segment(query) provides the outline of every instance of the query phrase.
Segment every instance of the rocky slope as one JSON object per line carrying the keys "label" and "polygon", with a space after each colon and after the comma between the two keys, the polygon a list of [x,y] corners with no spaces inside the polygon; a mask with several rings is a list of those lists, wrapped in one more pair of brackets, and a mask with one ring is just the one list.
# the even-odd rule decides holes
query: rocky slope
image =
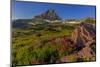
{"label": "rocky slope", "polygon": [[73,60],[80,61],[84,61],[82,60],[87,61],[94,61],[95,59],[95,51],[93,51],[93,49],[91,47],[93,44],[94,46],[96,34],[95,26],[94,26],[91,24],[85,23],[81,23],[79,27],[75,29],[71,36],[70,40],[73,42],[73,46],[76,47],[76,50],[72,53],[69,55],[62,58],[61,57],[61,62],[72,62],[72,58],[78,58]]}
{"label": "rocky slope", "polygon": [[91,24],[87,23],[81,23],[79,27],[76,29],[74,31],[71,36],[71,40],[75,43],[74,44],[78,46],[78,47],[87,46],[86,43],[93,40],[94,39],[96,34],[95,28],[96,27]]}

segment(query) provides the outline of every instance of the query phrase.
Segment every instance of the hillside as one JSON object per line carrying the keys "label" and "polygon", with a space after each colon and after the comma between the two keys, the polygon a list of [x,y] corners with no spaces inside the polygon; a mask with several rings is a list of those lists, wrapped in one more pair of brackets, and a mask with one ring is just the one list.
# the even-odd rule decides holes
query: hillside
{"label": "hillside", "polygon": [[95,61],[96,53],[96,30],[94,21],[90,21],[92,22],[89,21],[94,19],[85,20],[81,22],[76,24],[64,23],[63,22],[63,21],[57,14],[55,10],[50,9],[39,15],[37,15],[30,19],[20,19],[12,21],[12,56],[12,60],[13,66],[18,65],[36,64],[40,64],[55,63],[69,62],[90,61]]}

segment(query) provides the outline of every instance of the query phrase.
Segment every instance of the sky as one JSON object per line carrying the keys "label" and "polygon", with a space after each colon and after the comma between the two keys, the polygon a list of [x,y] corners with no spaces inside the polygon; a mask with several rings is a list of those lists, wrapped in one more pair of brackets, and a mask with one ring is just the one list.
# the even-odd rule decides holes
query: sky
{"label": "sky", "polygon": [[43,13],[49,9],[54,9],[59,16],[63,19],[81,19],[86,17],[90,17],[95,18],[95,13],[96,11],[95,6],[83,5],[76,5],[72,4],[74,5],[70,4],[60,4],[54,3],[56,4],[52,3],[45,3],[33,2],[29,2],[15,1],[17,2],[13,1],[12,4],[12,19],[30,19],[37,15],[41,14],[42,13]]}

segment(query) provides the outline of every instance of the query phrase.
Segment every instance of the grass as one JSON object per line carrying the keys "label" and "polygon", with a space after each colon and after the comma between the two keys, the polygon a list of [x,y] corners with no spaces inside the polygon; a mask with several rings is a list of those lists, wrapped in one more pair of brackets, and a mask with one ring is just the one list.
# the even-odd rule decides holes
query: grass
{"label": "grass", "polygon": [[33,64],[48,63],[56,63],[56,61],[58,61],[61,57],[66,55],[68,54],[67,50],[65,51],[67,52],[58,50],[63,48],[61,43],[57,42],[59,43],[52,43],[47,41],[50,40],[55,37],[68,36],[70,36],[73,30],[74,30],[73,26],[71,26],[71,27],[67,25],[68,26],[59,26],[50,28],[50,29],[45,27],[41,29],[38,29],[38,26],[37,29],[29,28],[31,29],[25,29],[13,28],[12,32],[13,30],[12,42],[13,46],[12,44],[12,49],[13,53],[12,51],[13,59],[13,65],[22,65]]}
{"label": "grass", "polygon": [[[71,34],[76,27],[80,25],[78,24],[67,24],[69,23],[65,24],[54,23],[52,24],[38,24],[34,26],[29,26],[26,28],[25,29],[21,28],[13,28],[12,31],[12,63],[14,67],[17,65],[25,65],[34,64],[51,63],[58,63],[61,58],[65,56],[69,57],[69,61],[72,62],[84,61],[88,61],[91,59],[87,58],[76,58],[78,57],[71,55],[73,56],[69,56],[67,55],[70,55],[76,48],[71,47],[67,48],[64,46],[63,46],[65,42],[63,43],[60,41],[63,40],[59,37],[70,37],[71,35]],[[85,18],[84,22],[89,23],[95,24],[95,20],[93,20],[90,18],[86,19]],[[96,52],[96,48],[95,43],[90,47],[92,48],[94,52]],[[57,38],[56,40],[52,40],[55,38]],[[40,19],[39,22],[41,21]],[[32,22],[34,22],[33,20]]]}

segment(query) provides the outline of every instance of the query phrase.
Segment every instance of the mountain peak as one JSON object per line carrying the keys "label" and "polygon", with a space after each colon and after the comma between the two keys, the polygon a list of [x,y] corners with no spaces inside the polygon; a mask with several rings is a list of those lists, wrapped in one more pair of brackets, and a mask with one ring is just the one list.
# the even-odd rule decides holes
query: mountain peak
{"label": "mountain peak", "polygon": [[54,15],[56,14],[57,16],[56,11],[53,9],[48,9],[45,13],[49,14]]}
{"label": "mountain peak", "polygon": [[37,18],[41,19],[52,20],[61,20],[61,18],[57,15],[55,10],[54,9],[50,9],[41,14],[34,17],[34,18],[38,19]]}

